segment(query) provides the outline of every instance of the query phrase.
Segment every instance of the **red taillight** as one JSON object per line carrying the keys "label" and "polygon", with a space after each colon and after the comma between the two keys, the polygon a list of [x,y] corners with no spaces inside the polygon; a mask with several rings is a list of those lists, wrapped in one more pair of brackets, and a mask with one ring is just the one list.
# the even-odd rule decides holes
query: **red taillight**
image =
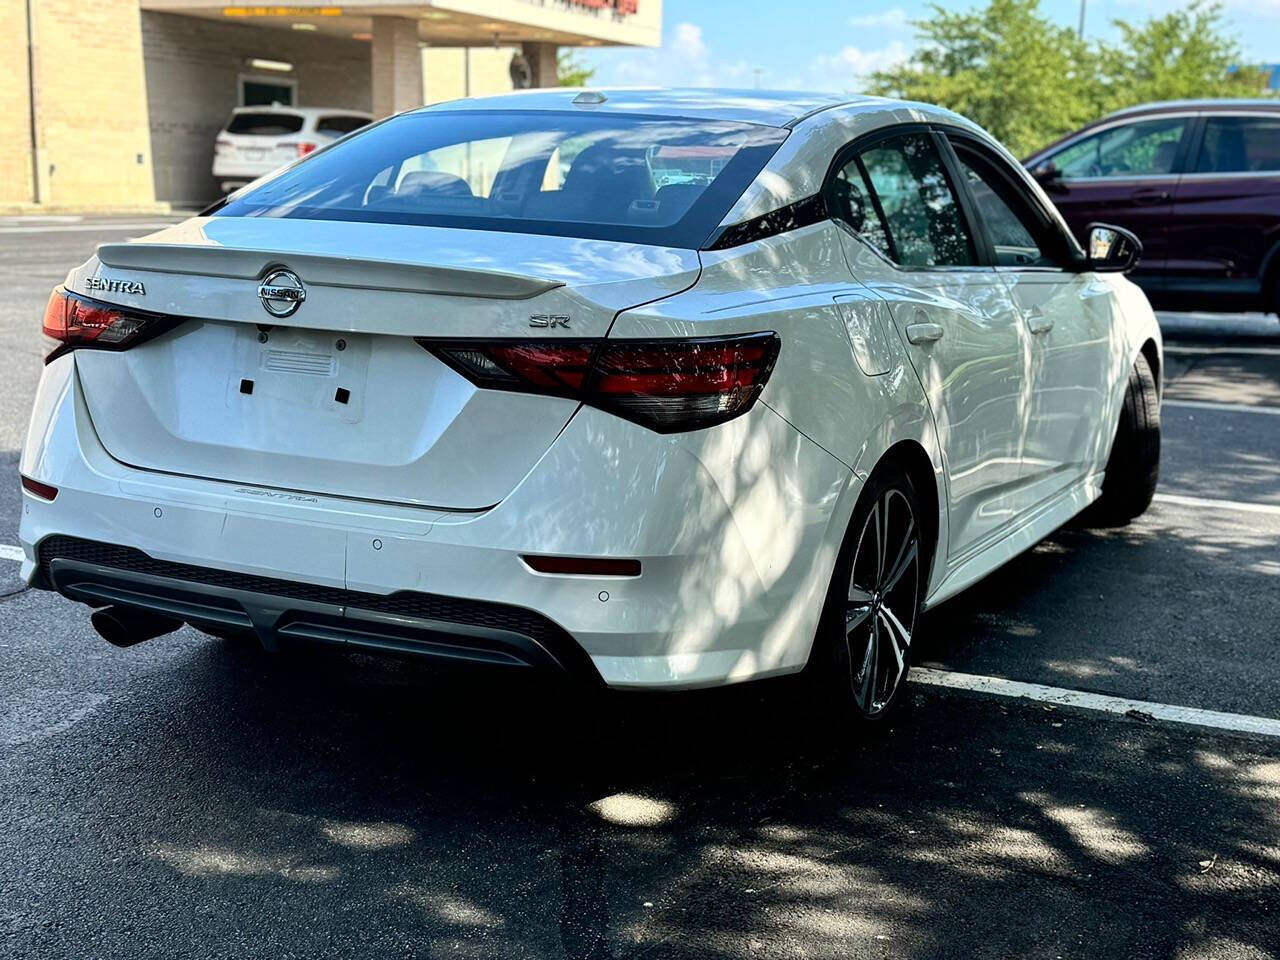
{"label": "red taillight", "polygon": [[426,347],[480,387],[565,396],[607,410],[660,432],[673,432],[703,428],[729,420],[749,410],[769,376],[781,342],[774,332],[735,337],[682,340],[632,341],[525,342],[419,341]]}
{"label": "red taillight", "polygon": [[42,499],[49,501],[55,500],[58,494],[58,488],[35,480],[24,475],[20,477],[23,489]]}
{"label": "red taillight", "polygon": [[43,334],[62,344],[46,357],[46,362],[73,348],[80,347],[119,350],[132,345],[145,335],[149,335],[172,324],[167,318],[150,317],[129,309],[95,301],[68,293],[60,287],[52,292],[46,307],[43,323]]}
{"label": "red taillight", "polygon": [[299,157],[305,156],[315,151],[318,145],[313,142],[297,142],[297,152]]}

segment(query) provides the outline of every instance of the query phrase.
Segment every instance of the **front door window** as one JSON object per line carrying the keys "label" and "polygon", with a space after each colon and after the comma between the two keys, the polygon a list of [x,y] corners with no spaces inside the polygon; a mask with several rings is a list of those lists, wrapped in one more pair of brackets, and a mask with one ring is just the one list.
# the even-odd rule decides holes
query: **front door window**
{"label": "front door window", "polygon": [[1179,145],[1188,121],[1184,116],[1148,120],[1112,127],[1072,143],[1050,159],[1064,179],[1097,178],[1114,178],[1173,175]]}

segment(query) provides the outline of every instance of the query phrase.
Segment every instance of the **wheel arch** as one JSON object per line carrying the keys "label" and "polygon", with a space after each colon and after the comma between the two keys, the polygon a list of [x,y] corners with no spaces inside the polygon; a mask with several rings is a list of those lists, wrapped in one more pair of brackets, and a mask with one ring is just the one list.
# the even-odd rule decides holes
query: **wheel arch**
{"label": "wheel arch", "polygon": [[1155,380],[1158,395],[1162,395],[1163,391],[1160,349],[1152,338],[1147,338],[1140,347],[1139,351],[1146,359],[1150,367]]}
{"label": "wheel arch", "polygon": [[1259,292],[1260,308],[1264,313],[1275,312],[1280,316],[1280,238],[1273,243],[1263,260],[1261,267]]}
{"label": "wheel arch", "polygon": [[925,568],[931,572],[925,583],[931,582],[934,562],[938,553],[939,537],[942,520],[942,510],[935,467],[927,451],[917,440],[904,439],[891,446],[881,457],[872,473],[885,469],[900,469],[906,474],[920,499],[923,512],[921,523],[925,533],[924,542],[928,551],[928,556]]}

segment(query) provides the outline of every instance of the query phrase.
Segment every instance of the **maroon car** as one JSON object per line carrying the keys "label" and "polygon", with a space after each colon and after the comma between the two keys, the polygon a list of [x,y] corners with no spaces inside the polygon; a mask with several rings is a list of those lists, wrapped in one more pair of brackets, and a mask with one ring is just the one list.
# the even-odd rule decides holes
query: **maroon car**
{"label": "maroon car", "polygon": [[1131,108],[1108,116],[1065,137],[1025,161],[1082,242],[1089,222],[1102,221],[1128,227],[1145,245],[1141,264],[1133,276],[1156,306],[1223,311],[1256,310],[1280,312],[1280,100],[1171,101]]}

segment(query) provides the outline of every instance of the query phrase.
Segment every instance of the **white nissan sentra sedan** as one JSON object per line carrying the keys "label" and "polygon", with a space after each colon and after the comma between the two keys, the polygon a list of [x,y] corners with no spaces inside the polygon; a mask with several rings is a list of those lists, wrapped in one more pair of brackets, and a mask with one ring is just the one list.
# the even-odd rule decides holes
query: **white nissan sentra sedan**
{"label": "white nissan sentra sedan", "polygon": [[134,242],[105,244],[52,294],[43,323],[50,345],[22,460],[24,577],[91,607],[103,637],[124,646],[189,625],[218,636],[255,635],[267,648],[324,643],[554,673],[613,688],[694,688],[805,671],[856,720],[883,719],[901,698],[918,616],[1018,555],[1089,506],[1099,520],[1122,523],[1143,512],[1154,494],[1159,456],[1160,334],[1146,299],[1124,276],[1142,249],[1133,235],[1098,224],[1084,252],[1019,162],[974,124],[937,107],[879,99],[720,91],[547,90],[444,104],[397,115],[299,161],[194,219]]}

